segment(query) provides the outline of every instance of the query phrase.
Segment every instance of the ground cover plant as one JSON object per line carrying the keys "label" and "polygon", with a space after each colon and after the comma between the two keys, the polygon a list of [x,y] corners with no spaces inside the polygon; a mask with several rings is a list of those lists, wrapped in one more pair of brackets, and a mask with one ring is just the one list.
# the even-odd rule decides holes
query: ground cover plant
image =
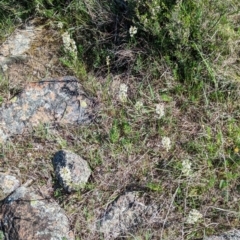
{"label": "ground cover plant", "polygon": [[[52,186],[54,179],[50,160],[53,153],[61,148],[67,148],[78,154],[88,161],[92,170],[92,179],[84,191],[69,195],[58,189],[52,189],[52,195],[68,213],[76,239],[101,239],[101,233],[91,232],[88,226],[112,200],[127,189],[140,189],[143,195],[159,206],[155,222],[145,222],[138,231],[127,235],[124,239],[198,239],[239,227],[240,166],[240,121],[239,75],[240,69],[240,3],[236,0],[171,1],[167,0],[146,1],[142,0],[113,0],[109,1],[83,0],[62,1],[58,0],[14,1],[1,0],[0,5],[0,41],[3,42],[16,26],[20,26],[29,19],[38,18],[50,26],[58,26],[60,32],[66,36],[60,57],[62,64],[78,78],[91,95],[98,99],[100,111],[93,124],[89,126],[73,127],[63,126],[57,134],[51,126],[42,125],[36,128],[33,134],[17,138],[1,146],[0,169],[17,173],[23,182],[31,178],[35,179],[35,185],[44,192],[44,186]],[[0,83],[0,103],[9,100],[14,90],[9,87],[8,80],[1,74]]]}

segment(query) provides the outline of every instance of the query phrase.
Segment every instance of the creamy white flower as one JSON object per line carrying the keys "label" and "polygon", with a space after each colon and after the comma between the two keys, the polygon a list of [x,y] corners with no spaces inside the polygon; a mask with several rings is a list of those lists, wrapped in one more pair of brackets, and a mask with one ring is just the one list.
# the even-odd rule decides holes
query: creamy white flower
{"label": "creamy white flower", "polygon": [[37,11],[35,12],[40,12],[40,8],[38,2],[35,9]]}
{"label": "creamy white flower", "polygon": [[66,32],[62,34],[62,38],[64,46],[64,48],[66,52],[71,52],[76,58],[77,56],[77,49],[75,41],[71,38],[68,32]]}
{"label": "creamy white flower", "polygon": [[164,106],[163,104],[156,104],[156,114],[157,114],[159,119],[163,117],[165,115]]}
{"label": "creamy white flower", "polygon": [[106,58],[106,65],[109,66],[110,64],[110,57],[108,55]]}
{"label": "creamy white flower", "polygon": [[126,84],[122,83],[123,84],[120,84],[119,92],[118,96],[120,101],[123,102],[125,102],[127,100],[127,96],[128,86]]}
{"label": "creamy white flower", "polygon": [[130,36],[132,37],[136,34],[138,29],[136,28],[138,27],[132,26],[131,26],[129,30]]}
{"label": "creamy white flower", "polygon": [[156,9],[152,8],[152,15],[155,15],[155,10]]}
{"label": "creamy white flower", "polygon": [[185,160],[183,160],[182,165],[182,171],[183,175],[188,176],[190,176],[192,172],[191,165],[193,164],[187,159]]}
{"label": "creamy white flower", "polygon": [[63,23],[62,22],[58,22],[57,27],[60,29],[64,28],[63,27]]}
{"label": "creamy white flower", "polygon": [[163,137],[162,140],[162,144],[164,148],[165,148],[168,152],[171,147],[171,143],[170,138],[166,137]]}
{"label": "creamy white flower", "polygon": [[200,220],[203,216],[198,210],[194,209],[193,208],[190,212],[188,217],[186,223],[190,224],[194,224],[199,221],[199,218]]}
{"label": "creamy white flower", "polygon": [[142,109],[143,105],[144,104],[140,101],[138,101],[134,104],[136,105],[134,106],[137,111],[140,111]]}
{"label": "creamy white flower", "polygon": [[147,17],[146,19],[145,17],[143,24],[144,22],[144,26],[147,25],[148,21]]}

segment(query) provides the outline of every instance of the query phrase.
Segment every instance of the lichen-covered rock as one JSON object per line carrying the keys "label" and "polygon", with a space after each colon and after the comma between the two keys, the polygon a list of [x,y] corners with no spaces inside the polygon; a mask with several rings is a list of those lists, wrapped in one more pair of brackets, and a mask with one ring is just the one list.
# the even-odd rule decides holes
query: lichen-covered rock
{"label": "lichen-covered rock", "polygon": [[[36,28],[34,25],[30,25],[28,26],[27,26],[23,29],[17,29],[7,38],[5,42],[0,45],[0,73],[2,72],[3,73],[8,72],[11,67],[11,65],[18,63],[19,66],[22,62],[26,62],[29,58],[29,54],[25,54],[30,50],[32,44],[36,37]],[[10,80],[12,80],[11,77],[10,75]]]}
{"label": "lichen-covered rock", "polygon": [[233,230],[235,231],[230,231],[222,234],[218,236],[212,236],[204,238],[204,240],[240,240],[240,231],[238,230]]}
{"label": "lichen-covered rock", "polygon": [[73,234],[70,230],[69,223],[68,219],[64,212],[57,203],[49,199],[45,199],[41,196],[33,192],[31,188],[27,188],[23,186],[18,188],[15,192],[5,199],[3,204],[1,207],[1,222],[0,229],[4,232],[5,239],[18,240],[63,240],[61,239],[73,240],[74,238]]}
{"label": "lichen-covered rock", "polygon": [[104,235],[104,239],[114,239],[120,236],[124,236],[128,233],[131,233],[147,221],[151,222],[150,219],[157,211],[157,207],[153,205],[145,205],[143,199],[139,197],[139,193],[135,191],[131,192],[127,192],[119,197],[109,205],[106,211],[101,219],[97,223],[96,228]]}
{"label": "lichen-covered rock", "polygon": [[3,105],[0,109],[0,143],[5,141],[8,138],[17,134],[22,134],[25,130],[29,130],[33,127],[39,124],[51,123],[72,124],[79,124],[89,122],[93,119],[93,107],[94,103],[92,99],[88,98],[82,88],[78,81],[75,77],[67,76],[62,78],[42,81],[34,83],[29,83],[23,91],[19,95],[15,97],[11,103]]}
{"label": "lichen-covered rock", "polygon": [[69,151],[63,150],[61,150],[56,153],[53,158],[53,164],[56,176],[60,185],[66,190],[64,191],[70,192],[79,190],[84,187],[84,186],[87,182],[91,174],[91,170],[89,167],[88,163],[78,155]]}
{"label": "lichen-covered rock", "polygon": [[[35,36],[34,30],[35,30],[34,26],[30,26],[25,29],[18,29],[1,45],[0,54],[2,55],[2,59],[4,59],[4,57],[13,56],[19,56],[25,53],[31,47],[30,43],[34,40]],[[0,59],[0,63],[1,65],[1,61]]]}
{"label": "lichen-covered rock", "polygon": [[0,173],[0,201],[7,197],[7,196],[20,186],[20,182],[15,176],[7,175],[9,174]]}
{"label": "lichen-covered rock", "polygon": [[13,90],[21,88],[26,82],[33,81],[38,81],[46,77],[55,78],[59,76],[59,74],[68,75],[69,70],[62,65],[60,59],[59,54],[63,45],[61,41],[61,31],[58,30],[54,23],[49,20],[47,21],[41,18],[35,18],[26,22],[12,32],[0,46],[0,74],[6,77],[9,81],[9,88]]}

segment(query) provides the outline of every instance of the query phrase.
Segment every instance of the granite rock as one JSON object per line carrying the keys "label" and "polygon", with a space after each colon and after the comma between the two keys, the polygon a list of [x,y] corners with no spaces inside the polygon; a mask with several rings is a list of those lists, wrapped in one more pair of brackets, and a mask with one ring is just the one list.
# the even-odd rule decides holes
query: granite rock
{"label": "granite rock", "polygon": [[82,189],[87,182],[91,174],[91,170],[89,167],[88,163],[78,155],[69,151],[63,150],[61,150],[56,153],[53,158],[53,164],[56,176],[60,185],[68,192],[76,191]]}
{"label": "granite rock", "polygon": [[1,53],[2,59],[2,63],[0,60],[0,64],[2,65],[4,61],[4,57],[13,56],[19,56],[23,54],[30,49],[31,45],[30,45],[32,41],[33,41],[35,37],[35,33],[34,32],[35,28],[34,26],[30,26],[25,29],[17,29],[1,46],[0,55]]}
{"label": "granite rock", "polygon": [[16,189],[20,186],[20,181],[14,176],[9,175],[4,173],[0,173],[0,201],[1,201],[14,191]]}
{"label": "granite rock", "polygon": [[97,223],[96,229],[97,229],[102,233],[104,237],[103,239],[115,239],[121,236],[125,236],[130,233],[132,233],[138,228],[148,221],[150,222],[155,213],[157,213],[157,206],[150,204],[146,205],[143,200],[139,195],[139,192],[135,191],[127,192],[120,196],[108,206],[102,217]]}
{"label": "granite rock", "polygon": [[22,134],[26,131],[32,130],[32,128],[37,126],[40,124],[52,124],[56,123],[61,124],[77,124],[88,123],[93,119],[94,113],[94,101],[87,96],[78,80],[74,77],[67,76],[57,79],[44,80],[39,82],[30,83],[9,103],[2,105],[0,109],[0,143],[6,141],[8,138],[17,134]]}
{"label": "granite rock", "polygon": [[232,230],[234,231],[230,231],[222,234],[218,236],[215,236],[205,237],[204,240],[240,240],[240,231],[238,230]]}
{"label": "granite rock", "polygon": [[57,78],[60,74],[64,76],[69,74],[69,70],[61,63],[60,55],[63,44],[61,40],[61,32],[48,21],[37,17],[25,22],[14,30],[9,36],[6,36],[6,40],[2,43],[0,43],[0,74],[8,80],[8,86],[10,90],[15,92],[23,87],[28,82],[41,80],[46,77],[51,78]]}
{"label": "granite rock", "polygon": [[73,240],[74,238],[73,234],[70,230],[69,222],[67,217],[64,212],[54,200],[44,198],[40,195],[34,192],[31,188],[27,188],[23,186],[19,188],[12,194],[5,199],[1,207],[0,228],[4,235],[5,239],[24,240],[60,240],[64,239]]}

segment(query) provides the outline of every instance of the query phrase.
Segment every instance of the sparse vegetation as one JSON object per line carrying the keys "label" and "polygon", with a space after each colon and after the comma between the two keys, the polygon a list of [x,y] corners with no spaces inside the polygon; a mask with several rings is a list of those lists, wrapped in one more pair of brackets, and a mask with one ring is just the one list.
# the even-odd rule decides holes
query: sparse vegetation
{"label": "sparse vegetation", "polygon": [[[239,206],[240,188],[240,98],[239,92],[240,80],[240,2],[236,0],[196,0],[188,1],[158,0],[154,1],[136,0],[117,0],[105,1],[90,0],[76,1],[42,0],[30,1],[0,0],[0,44],[18,26],[35,17],[55,27],[60,23],[60,33],[67,32],[76,43],[77,51],[77,58],[63,48],[61,61],[81,82],[88,91],[100,100],[100,109],[95,124],[77,127],[62,126],[58,133],[50,126],[38,126],[31,135],[16,138],[1,147],[0,164],[1,171],[18,172],[23,182],[30,178],[35,179],[35,184],[40,188],[51,181],[53,186],[53,170],[51,164],[52,153],[62,148],[67,148],[78,154],[88,161],[93,171],[91,181],[85,190],[71,195],[64,194],[60,188],[51,193],[67,212],[77,239],[101,239],[97,232],[91,233],[87,226],[95,217],[99,216],[99,210],[103,208],[121,192],[130,188],[144,189],[153,203],[162,206],[156,216],[158,224],[147,223],[133,235],[126,236],[126,239],[200,239],[204,236],[239,227],[240,221]],[[12,94],[7,78],[0,75],[0,103],[10,99]],[[200,220],[190,224],[189,216],[196,210]],[[122,84],[126,85],[124,101],[119,97]]]}

